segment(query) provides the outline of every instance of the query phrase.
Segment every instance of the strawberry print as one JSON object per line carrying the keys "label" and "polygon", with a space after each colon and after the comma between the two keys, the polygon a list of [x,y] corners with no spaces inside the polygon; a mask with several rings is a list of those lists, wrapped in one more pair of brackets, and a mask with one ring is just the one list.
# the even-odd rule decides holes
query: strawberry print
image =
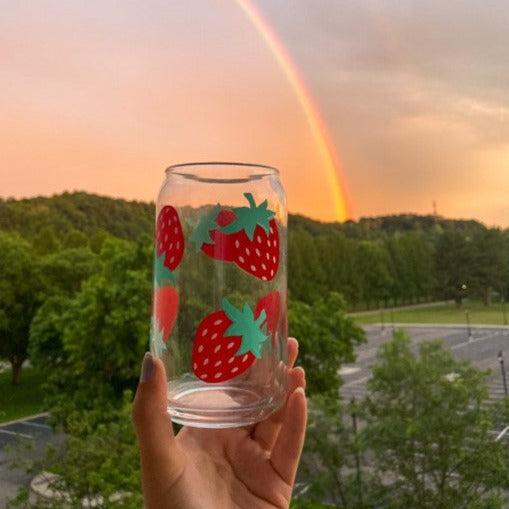
{"label": "strawberry print", "polygon": [[218,260],[232,262],[248,273],[264,281],[271,281],[278,271],[280,254],[279,245],[279,235],[273,211],[267,210],[267,199],[257,206],[252,193],[244,193],[248,202],[248,206],[229,209],[222,209],[218,206],[203,217],[191,238],[207,256]]}
{"label": "strawberry print", "polygon": [[173,328],[177,315],[179,300],[178,294],[173,286],[168,285],[162,287],[156,288],[154,292],[153,313],[153,320],[156,324],[155,331],[159,333],[162,341],[166,342]]}
{"label": "strawberry print", "polygon": [[245,372],[262,354],[262,347],[269,337],[264,331],[262,326],[267,320],[267,313],[263,308],[256,317],[247,303],[241,310],[234,307],[225,297],[222,303],[222,309],[214,312],[205,317],[199,325],[196,332],[192,355],[192,368],[195,375],[201,380],[208,383],[217,383],[226,381],[236,377]]}
{"label": "strawberry print", "polygon": [[160,210],[156,224],[156,233],[155,244],[157,257],[164,256],[163,260],[164,266],[173,271],[174,271],[181,261],[184,253],[184,237],[180,221],[177,212],[174,207],[167,205]]}
{"label": "strawberry print", "polygon": [[256,317],[260,316],[262,312],[265,312],[266,319],[261,325],[266,327],[267,332],[272,336],[276,334],[278,326],[281,306],[279,291],[274,291],[262,297],[258,302],[255,308],[254,316]]}
{"label": "strawberry print", "polygon": [[184,237],[177,211],[171,206],[167,205],[160,210],[156,224],[154,260],[154,284],[152,330],[151,336],[158,345],[167,341],[175,323],[178,310],[179,298],[175,288],[176,280],[173,272],[181,262],[184,252]]}

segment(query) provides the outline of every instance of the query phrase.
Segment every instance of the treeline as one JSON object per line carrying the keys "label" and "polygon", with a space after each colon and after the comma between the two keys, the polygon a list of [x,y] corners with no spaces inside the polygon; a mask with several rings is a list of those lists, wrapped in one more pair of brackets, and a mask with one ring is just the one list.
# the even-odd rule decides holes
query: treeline
{"label": "treeline", "polygon": [[[454,299],[459,305],[465,297],[481,299],[488,305],[492,298],[509,299],[509,234],[507,230],[487,227],[475,220],[454,220],[428,215],[401,214],[348,221],[344,223],[323,223],[298,215],[290,215],[288,253],[290,299],[311,303],[319,296],[334,290],[344,295],[350,311],[382,306],[393,306],[439,299]],[[38,251],[49,252],[62,247],[68,248],[89,246],[96,254],[107,235],[137,242],[145,238],[149,242],[154,225],[154,204],[115,199],[84,193],[65,193],[49,198],[42,197],[20,200],[0,200],[0,230],[15,231],[31,242]]]}
{"label": "treeline", "polygon": [[454,221],[430,217],[401,215],[397,216],[368,219],[337,225],[316,223],[301,217],[292,218],[289,234],[289,256],[290,296],[307,303],[331,289],[342,292],[351,310],[383,306],[394,306],[438,299],[454,299],[459,306],[464,298],[482,299],[488,306],[493,297],[506,300],[509,295],[509,232],[496,228],[488,228],[476,221]]}

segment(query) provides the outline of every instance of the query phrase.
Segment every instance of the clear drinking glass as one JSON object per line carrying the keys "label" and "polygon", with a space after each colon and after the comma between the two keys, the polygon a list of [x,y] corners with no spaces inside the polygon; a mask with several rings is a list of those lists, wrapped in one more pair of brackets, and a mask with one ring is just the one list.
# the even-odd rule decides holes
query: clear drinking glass
{"label": "clear drinking glass", "polygon": [[154,264],[154,289],[151,331],[151,352],[163,360],[167,375],[168,410],[174,422],[193,426],[217,428],[247,425],[263,419],[280,407],[286,397],[287,357],[287,282],[286,261],[287,219],[286,198],[276,169],[261,165],[234,163],[191,163],[169,167],[157,201]]}

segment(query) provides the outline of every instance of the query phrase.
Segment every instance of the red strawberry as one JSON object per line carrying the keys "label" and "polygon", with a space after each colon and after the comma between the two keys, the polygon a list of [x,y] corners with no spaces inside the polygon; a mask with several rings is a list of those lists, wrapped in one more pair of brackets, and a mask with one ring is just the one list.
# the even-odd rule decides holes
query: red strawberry
{"label": "red strawberry", "polygon": [[173,271],[179,264],[182,259],[184,252],[184,237],[180,221],[177,212],[173,207],[168,205],[162,208],[158,215],[156,226],[156,237],[155,241],[157,258],[164,254],[164,266]]}
{"label": "red strawberry", "polygon": [[195,242],[200,247],[203,252],[215,260],[233,262],[232,251],[229,246],[229,236],[221,231],[222,227],[226,226],[235,220],[236,216],[234,212],[228,209],[220,210],[220,206],[216,206],[207,214],[202,217],[198,226],[191,236],[191,240]]}
{"label": "red strawberry", "polygon": [[192,355],[192,366],[194,374],[201,380],[208,383],[216,383],[223,382],[238,376],[247,370],[257,358],[261,358],[261,351],[263,344],[268,338],[262,329],[262,325],[267,319],[265,310],[262,310],[256,319],[249,305],[245,304],[242,310],[235,308],[224,297],[221,310],[214,312],[203,319],[196,332]]}
{"label": "red strawberry", "polygon": [[[250,207],[238,207],[231,210],[225,209],[217,213],[218,207],[212,210],[212,214],[207,216],[201,222],[192,238],[200,247],[204,253],[215,259],[233,262],[247,272],[264,281],[269,281],[274,278],[278,270],[280,253],[279,244],[279,235],[273,212],[267,209],[267,200],[257,206],[251,193],[244,193]],[[211,218],[215,211],[215,220]]]}
{"label": "red strawberry", "polygon": [[274,291],[262,297],[257,303],[254,314],[256,319],[264,310],[266,315],[266,320],[262,322],[262,326],[266,325],[266,329],[269,334],[274,335],[277,331],[281,306],[280,299],[280,295],[278,291]]}
{"label": "red strawberry", "polygon": [[162,340],[166,342],[172,330],[177,315],[179,300],[178,295],[174,287],[168,285],[160,288],[156,288],[154,292],[153,313],[157,331],[162,333]]}

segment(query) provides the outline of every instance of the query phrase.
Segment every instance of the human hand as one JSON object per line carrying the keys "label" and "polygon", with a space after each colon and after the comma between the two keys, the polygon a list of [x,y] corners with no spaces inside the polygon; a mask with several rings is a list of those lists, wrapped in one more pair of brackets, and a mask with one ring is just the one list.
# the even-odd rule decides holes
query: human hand
{"label": "human hand", "polygon": [[303,446],[307,416],[306,400],[304,392],[305,380],[304,369],[293,366],[298,352],[298,343],[294,338],[288,338],[289,394],[286,404],[278,411],[265,420],[252,426],[226,429],[211,429],[183,427],[175,437],[167,409],[166,378],[162,362],[149,354],[145,356],[142,372],[133,407],[133,421],[138,439],[141,461],[141,471],[145,509],[253,509],[288,508],[298,464]]}

